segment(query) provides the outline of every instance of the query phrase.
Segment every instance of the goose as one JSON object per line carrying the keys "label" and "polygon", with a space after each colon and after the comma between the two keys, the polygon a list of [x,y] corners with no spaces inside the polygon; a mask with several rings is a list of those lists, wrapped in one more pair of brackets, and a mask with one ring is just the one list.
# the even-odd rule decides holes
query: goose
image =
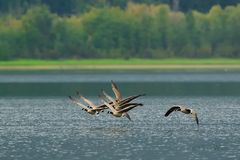
{"label": "goose", "polygon": [[75,99],[71,96],[69,96],[70,100],[74,103],[80,106],[81,107],[83,108],[81,109],[92,115],[96,114],[97,112],[97,115],[99,111],[98,110],[98,109],[87,107],[89,106],[86,106]]}
{"label": "goose", "polygon": [[130,121],[132,121],[129,114],[127,112],[134,108],[138,106],[142,106],[142,104],[136,104],[132,106],[125,107],[125,108],[120,110],[116,110],[113,106],[108,103],[104,101],[104,103],[111,111],[106,112],[110,114],[111,114],[116,117],[125,117],[123,116],[127,117]]}
{"label": "goose", "polygon": [[131,103],[127,102],[130,100],[124,102],[115,100],[110,96],[103,90],[102,89],[103,96],[101,97],[103,100],[107,102],[107,101],[111,101],[110,102],[109,104],[113,106],[115,110],[116,109],[118,111],[127,107],[132,106],[141,105],[143,104],[137,103]]}
{"label": "goose", "polygon": [[199,125],[199,121],[197,115],[197,113],[192,109],[184,107],[179,105],[176,105],[172,107],[165,113],[165,117],[166,117],[171,113],[174,111],[179,111],[186,114],[190,114],[194,116],[193,117],[195,120],[197,124],[198,125]]}
{"label": "goose", "polygon": [[85,97],[81,95],[80,94],[78,91],[76,93],[85,103],[89,105],[88,107],[91,108],[95,108],[93,109],[103,112],[105,111],[103,110],[109,108],[103,104],[99,105],[95,105],[95,104]]}
{"label": "goose", "polygon": [[[144,94],[137,94],[139,95],[130,96],[126,98],[119,101],[118,102],[118,103],[120,106],[128,103],[139,97],[144,96],[146,95]],[[100,98],[106,100],[104,101],[109,101],[109,104],[113,104],[113,101],[111,100],[115,100],[104,91],[101,95],[99,95]],[[105,106],[105,104],[100,105],[103,106]]]}
{"label": "goose", "polygon": [[[95,105],[95,104],[85,97],[81,95],[80,94],[77,90],[76,94],[87,104],[88,104],[87,108],[93,109],[97,111],[97,115],[100,111],[103,112],[105,111],[103,110],[109,108],[104,104],[99,105]],[[129,103],[129,102],[141,96],[144,96],[144,94],[138,94],[140,95],[130,96],[127,98],[123,99],[119,101],[119,106],[120,104],[121,108],[133,105],[135,105],[138,103]],[[114,99],[108,95],[105,92],[105,94],[110,97],[108,99],[107,100],[106,96],[101,96],[99,97],[106,100],[104,101],[107,101],[111,98],[110,102],[109,104],[113,105],[113,103]],[[128,103],[128,104],[129,105],[124,105],[126,104]],[[76,101],[78,102],[79,101],[75,100]]]}
{"label": "goose", "polygon": [[103,113],[104,108],[105,109],[107,108],[104,106],[98,106],[96,105],[91,101],[85,97],[81,95],[79,95],[82,100],[87,104],[88,104],[90,108],[97,111],[97,115],[101,110]]}
{"label": "goose", "polygon": [[[120,104],[117,102],[118,101],[114,99],[110,96],[103,90],[102,89],[103,96],[104,97],[102,97],[105,102],[109,101],[110,101],[111,104],[109,105],[111,105],[115,108],[113,109],[120,110],[121,110]],[[103,104],[107,105],[105,103]]]}

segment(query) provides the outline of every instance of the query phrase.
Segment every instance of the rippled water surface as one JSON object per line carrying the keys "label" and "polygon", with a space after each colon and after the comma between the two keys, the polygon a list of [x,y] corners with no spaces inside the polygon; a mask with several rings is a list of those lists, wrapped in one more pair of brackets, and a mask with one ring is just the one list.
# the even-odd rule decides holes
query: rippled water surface
{"label": "rippled water surface", "polygon": [[[232,95],[228,95],[230,92],[229,86],[235,88],[239,85],[240,81],[232,75],[233,80],[228,83],[219,83],[223,77],[219,78],[215,77],[216,83],[210,78],[211,83],[205,82],[197,83],[193,82],[179,83],[175,92],[174,90],[173,83],[168,84],[161,82],[155,83],[151,86],[151,81],[141,83],[136,86],[146,88],[142,91],[147,91],[158,90],[136,100],[136,102],[142,102],[144,106],[133,109],[129,113],[133,121],[129,121],[126,117],[118,118],[112,116],[105,112],[95,116],[87,114],[74,104],[62,93],[58,96],[44,96],[42,93],[35,96],[30,95],[38,90],[31,91],[32,87],[36,82],[28,86],[28,82],[24,82],[28,88],[18,88],[18,92],[24,92],[24,96],[14,94],[14,89],[9,89],[12,96],[6,95],[1,90],[0,97],[0,159],[7,160],[30,160],[35,159],[56,160],[101,159],[99,160],[112,159],[120,159],[125,160],[140,159],[158,159],[162,160],[175,159],[187,159],[191,160],[204,159],[218,159],[222,160],[231,159],[236,160],[240,159],[240,104],[239,91]],[[92,83],[93,87],[87,97],[96,103],[100,103],[98,96],[98,92],[101,87],[108,90],[111,94],[111,86],[104,79],[104,82],[90,82],[85,81],[73,84],[72,88],[78,88],[87,83],[88,87]],[[168,118],[164,117],[165,112],[174,104],[186,105],[196,110],[198,113],[200,123],[199,128],[191,116],[180,113],[172,113]],[[131,89],[133,82],[125,79],[125,83],[119,83],[119,87],[124,95],[132,94]],[[162,92],[158,87],[163,85],[167,88],[171,88],[171,92],[164,96]],[[208,85],[201,94],[196,94],[191,88],[199,88]],[[52,82],[48,85],[48,92],[53,93],[56,89],[50,87],[56,83]],[[65,92],[74,94],[76,93],[66,87]],[[2,79],[0,86],[3,87],[5,83]],[[132,86],[135,94],[137,91],[136,87]],[[113,75],[110,79],[119,80]],[[11,83],[13,88],[19,84]],[[212,85],[215,85],[218,87],[208,88]],[[203,95],[211,91],[211,95]],[[182,88],[185,92],[179,92]],[[150,85],[152,90],[147,89]],[[191,93],[185,94],[188,90]],[[68,82],[67,87],[72,82]],[[234,82],[235,86],[230,85]],[[86,90],[82,90],[83,94]]]}
{"label": "rippled water surface", "polygon": [[[1,120],[0,123],[0,155],[1,159],[20,159],[24,160],[31,159],[122,159],[224,159],[240,159],[240,105],[240,99],[237,97],[144,97],[137,101],[142,102],[146,105],[135,109],[130,112],[131,117],[134,121],[130,122],[125,118],[116,118],[106,113],[102,113],[97,116],[93,116],[84,112],[77,106],[71,103],[65,98],[37,98],[27,99],[23,98],[19,99],[9,98],[0,99]],[[191,117],[176,112],[167,118],[163,116],[166,110],[173,104],[185,104],[193,107],[198,111],[200,122],[199,129]],[[91,98],[97,101],[96,97]]]}

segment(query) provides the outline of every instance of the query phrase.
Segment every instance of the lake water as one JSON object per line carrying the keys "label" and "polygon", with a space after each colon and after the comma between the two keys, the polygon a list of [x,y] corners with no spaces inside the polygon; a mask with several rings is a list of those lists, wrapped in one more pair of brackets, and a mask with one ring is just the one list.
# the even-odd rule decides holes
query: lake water
{"label": "lake water", "polygon": [[[107,159],[137,160],[154,159],[166,160],[173,159],[187,159],[191,160],[204,159],[217,159],[222,160],[231,159],[236,160],[240,159],[240,72],[236,71],[201,72],[145,71],[120,71],[116,72],[110,71],[67,71],[35,72],[0,72],[0,159],[8,160],[26,160],[39,159],[50,160]],[[124,96],[146,92],[147,96],[134,100],[145,105],[134,109],[129,112],[133,122],[129,121],[126,117],[116,118],[104,112],[94,117],[84,112],[77,106],[69,101],[67,95],[74,95],[77,90],[96,103],[100,103],[98,96],[102,88],[112,95],[110,81],[115,80]],[[180,113],[172,113],[168,118],[164,117],[165,112],[174,104],[186,105],[197,110],[200,124],[199,129],[191,116]]]}

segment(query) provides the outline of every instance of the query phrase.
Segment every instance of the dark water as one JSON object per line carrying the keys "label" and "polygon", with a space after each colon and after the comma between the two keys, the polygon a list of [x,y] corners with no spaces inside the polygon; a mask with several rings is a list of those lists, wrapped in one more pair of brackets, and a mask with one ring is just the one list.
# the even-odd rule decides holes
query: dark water
{"label": "dark water", "polygon": [[109,84],[111,80],[116,81],[124,90],[124,95],[130,95],[138,93],[146,93],[150,96],[160,95],[163,96],[183,96],[194,95],[198,96],[215,95],[237,96],[240,95],[240,71],[231,72],[227,71],[221,72],[171,72],[149,71],[130,71],[126,72],[120,71],[103,71],[99,72],[91,71],[58,71],[46,72],[0,72],[0,96],[67,96],[74,93],[78,90],[85,95],[96,96],[98,95],[100,90],[104,89],[111,93],[111,89]]}
{"label": "dark water", "polygon": [[[48,160],[83,159],[121,159],[125,160],[136,159],[187,159],[191,160],[204,159],[240,159],[240,90],[240,72],[149,72],[97,72],[39,72],[25,73],[5,72],[0,74],[0,159],[8,160],[21,160],[44,159]],[[135,100],[143,103],[143,107],[135,108],[129,112],[133,120],[131,123],[126,117],[116,118],[104,112],[95,117],[84,112],[77,106],[68,100],[67,95],[75,95],[75,91],[78,90],[96,103],[100,103],[98,96],[101,89],[105,89],[111,94],[110,80],[116,81],[124,96],[145,92],[147,96]],[[200,124],[199,129],[192,117],[179,113],[174,113],[168,117],[164,117],[164,113],[174,104],[180,104],[189,106],[198,112]]]}

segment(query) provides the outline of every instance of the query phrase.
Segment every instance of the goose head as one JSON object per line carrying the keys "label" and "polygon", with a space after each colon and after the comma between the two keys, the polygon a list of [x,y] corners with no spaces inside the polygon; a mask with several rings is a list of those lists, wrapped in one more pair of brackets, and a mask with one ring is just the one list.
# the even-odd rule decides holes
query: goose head
{"label": "goose head", "polygon": [[87,107],[91,109],[92,109],[92,107],[88,105]]}
{"label": "goose head", "polygon": [[109,114],[113,114],[114,113],[110,111],[106,112]]}

